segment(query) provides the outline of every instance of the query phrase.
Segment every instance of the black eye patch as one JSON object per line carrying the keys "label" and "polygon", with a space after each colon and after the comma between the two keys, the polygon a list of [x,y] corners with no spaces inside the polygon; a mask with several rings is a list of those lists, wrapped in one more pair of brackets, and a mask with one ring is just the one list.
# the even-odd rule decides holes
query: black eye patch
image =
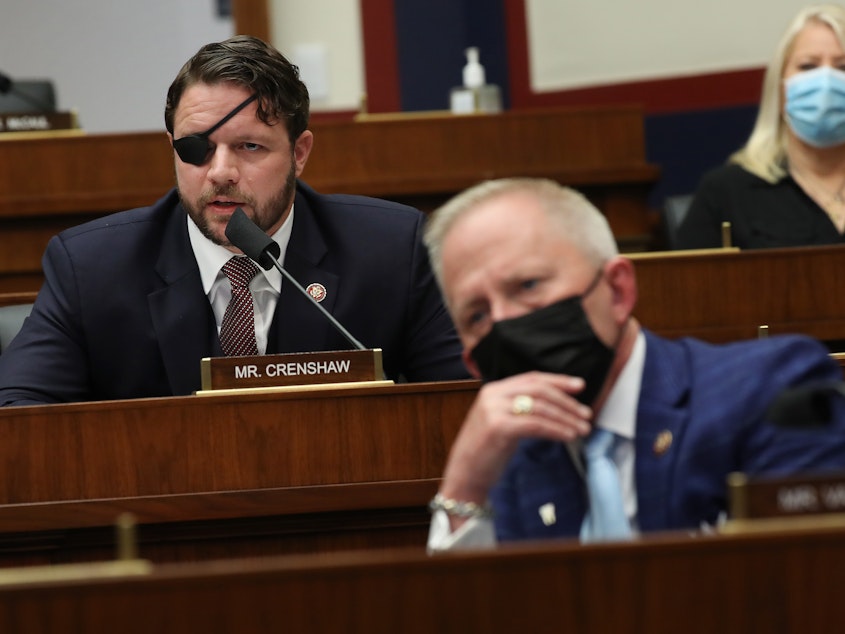
{"label": "black eye patch", "polygon": [[172,145],[181,161],[198,166],[202,165],[209,160],[209,159],[214,148],[208,138],[211,134],[239,112],[250,103],[256,99],[258,95],[254,94],[237,106],[214,125],[204,132],[190,135],[174,140]]}
{"label": "black eye patch", "polygon": [[173,146],[178,156],[183,162],[199,166],[205,163],[210,157],[212,150],[211,144],[207,137],[207,133],[201,133],[187,136],[173,141]]}

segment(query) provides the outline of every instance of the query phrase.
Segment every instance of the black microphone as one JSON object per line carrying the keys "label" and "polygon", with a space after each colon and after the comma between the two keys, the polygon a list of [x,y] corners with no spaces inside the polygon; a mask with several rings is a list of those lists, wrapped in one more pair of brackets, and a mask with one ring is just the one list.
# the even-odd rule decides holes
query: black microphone
{"label": "black microphone", "polygon": [[274,267],[317,308],[344,337],[358,350],[366,350],[365,346],[352,335],[287,272],[278,260],[280,253],[280,246],[251,220],[239,206],[233,213],[226,227],[225,234],[231,243],[251,259],[267,270]]}
{"label": "black microphone", "polygon": [[832,422],[832,411],[831,396],[845,396],[845,385],[840,381],[831,381],[800,386],[785,390],[774,400],[767,412],[768,418],[776,425],[787,428],[818,428],[826,426]]}
{"label": "black microphone", "polygon": [[15,95],[35,108],[40,112],[53,112],[55,108],[50,104],[24,91],[17,87],[11,78],[0,71],[0,94],[10,94]]}

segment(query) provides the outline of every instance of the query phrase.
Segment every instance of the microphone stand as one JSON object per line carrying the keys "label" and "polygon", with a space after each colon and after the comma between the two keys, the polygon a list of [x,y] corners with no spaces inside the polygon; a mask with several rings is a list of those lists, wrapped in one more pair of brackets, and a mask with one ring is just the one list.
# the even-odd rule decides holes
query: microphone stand
{"label": "microphone stand", "polygon": [[280,249],[279,245],[263,231],[238,207],[233,213],[226,228],[226,235],[233,245],[237,247],[267,271],[272,265],[320,311],[333,326],[358,350],[368,349],[358,340],[298,283],[286,270],[279,261]]}

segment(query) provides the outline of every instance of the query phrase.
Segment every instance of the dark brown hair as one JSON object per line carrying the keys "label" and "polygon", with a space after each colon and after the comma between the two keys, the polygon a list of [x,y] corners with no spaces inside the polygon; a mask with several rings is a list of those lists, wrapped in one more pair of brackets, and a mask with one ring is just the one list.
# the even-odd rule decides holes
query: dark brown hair
{"label": "dark brown hair", "polygon": [[258,95],[257,117],[266,124],[271,125],[279,121],[285,122],[292,144],[308,126],[310,101],[306,85],[300,80],[298,68],[273,47],[256,37],[239,35],[218,43],[211,43],[202,47],[181,69],[168,90],[164,115],[166,128],[172,135],[174,115],[184,91],[189,87],[198,83],[210,84],[231,83],[246,87]]}

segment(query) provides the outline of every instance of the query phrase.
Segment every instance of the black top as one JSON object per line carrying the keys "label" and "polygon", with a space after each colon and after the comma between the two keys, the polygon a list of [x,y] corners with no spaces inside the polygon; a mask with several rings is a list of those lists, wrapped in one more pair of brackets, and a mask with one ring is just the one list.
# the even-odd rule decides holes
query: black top
{"label": "black top", "polygon": [[835,244],[845,241],[825,211],[801,189],[791,176],[786,176],[774,185],[752,174],[736,164],[728,164],[713,170],[704,176],[695,195],[688,213],[678,230],[677,248],[684,249],[721,247],[721,222],[726,221],[731,223],[732,246],[747,249]]}

